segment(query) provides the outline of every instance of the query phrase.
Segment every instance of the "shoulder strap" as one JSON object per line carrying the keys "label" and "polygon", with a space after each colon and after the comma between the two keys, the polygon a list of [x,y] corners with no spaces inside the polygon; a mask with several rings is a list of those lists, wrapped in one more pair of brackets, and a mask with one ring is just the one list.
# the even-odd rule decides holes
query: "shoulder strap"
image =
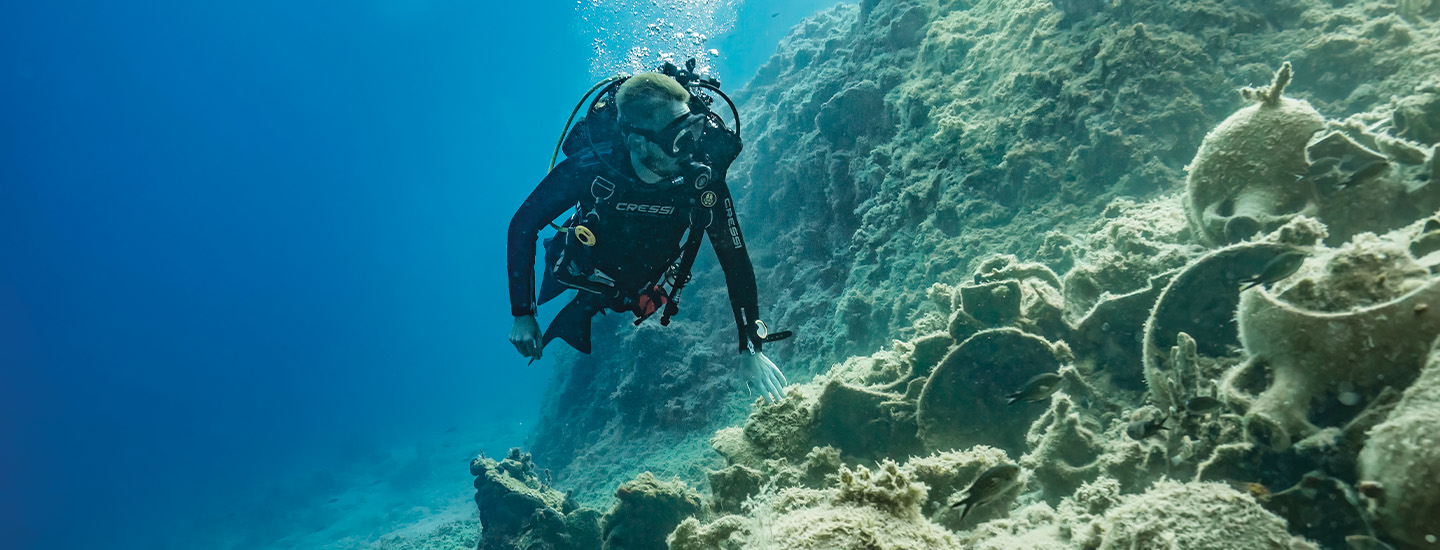
{"label": "shoulder strap", "polygon": [[[671,317],[678,312],[678,299],[683,287],[691,280],[691,270],[702,242],[705,231],[709,224],[702,226],[696,222],[694,214],[696,209],[691,210],[691,221],[686,240],[682,248],[681,254],[675,269],[675,277],[668,301],[661,318],[662,327],[668,325]],[[705,212],[713,216],[713,213],[706,208]]]}

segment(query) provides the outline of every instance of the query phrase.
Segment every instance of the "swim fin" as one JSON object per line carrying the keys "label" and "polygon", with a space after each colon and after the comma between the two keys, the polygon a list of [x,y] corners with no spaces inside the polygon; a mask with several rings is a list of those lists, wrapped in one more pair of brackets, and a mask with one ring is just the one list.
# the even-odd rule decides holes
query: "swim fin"
{"label": "swim fin", "polygon": [[591,350],[591,317],[604,308],[594,296],[583,293],[577,296],[558,313],[547,328],[542,340],[545,345],[555,338],[559,338],[581,353],[590,354]]}

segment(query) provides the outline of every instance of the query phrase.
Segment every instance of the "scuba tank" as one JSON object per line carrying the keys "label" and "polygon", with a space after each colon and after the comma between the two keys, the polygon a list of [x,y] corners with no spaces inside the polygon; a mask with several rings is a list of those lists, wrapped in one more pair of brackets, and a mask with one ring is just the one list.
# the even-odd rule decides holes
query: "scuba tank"
{"label": "scuba tank", "polygon": [[[743,146],[738,110],[732,100],[720,88],[719,78],[695,74],[696,59],[690,58],[683,69],[668,61],[657,67],[656,72],[671,77],[691,93],[689,106],[692,113],[705,114],[709,119],[701,144],[705,162],[693,158],[684,163],[687,172],[703,172],[698,165],[724,170],[738,155]],[[598,82],[583,95],[566,122],[551,158],[548,170],[554,168],[562,151],[568,157],[587,149],[593,149],[600,145],[617,142],[622,138],[619,123],[619,113],[615,95],[621,85],[628,79],[629,75],[617,75]],[[723,119],[711,109],[716,97],[723,99],[731,112],[734,129],[727,127]],[[586,112],[577,123],[574,118],[584,108]]]}

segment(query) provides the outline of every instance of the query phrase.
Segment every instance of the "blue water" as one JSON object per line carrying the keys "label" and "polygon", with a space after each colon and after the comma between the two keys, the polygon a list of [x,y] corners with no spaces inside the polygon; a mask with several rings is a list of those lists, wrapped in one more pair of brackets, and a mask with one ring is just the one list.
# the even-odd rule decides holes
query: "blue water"
{"label": "blue water", "polygon": [[[478,447],[496,453],[514,444],[537,413],[552,364],[526,365],[506,342],[510,320],[504,277],[504,238],[509,216],[541,175],[563,118],[592,81],[590,41],[600,32],[579,21],[572,2],[366,1],[123,2],[59,0],[0,4],[0,548],[181,548],[173,539],[210,517],[232,517],[240,502],[306,479],[312,499],[383,480],[357,479],[360,461],[384,465],[395,447],[417,455],[443,452],[463,478],[463,457]],[[826,2],[795,0],[740,4],[735,31],[710,43],[724,52],[715,65],[734,89],[764,62],[788,27]],[[336,478],[315,482],[315,472],[336,472]],[[470,448],[441,442],[469,437]],[[254,526],[267,534],[289,526]]]}

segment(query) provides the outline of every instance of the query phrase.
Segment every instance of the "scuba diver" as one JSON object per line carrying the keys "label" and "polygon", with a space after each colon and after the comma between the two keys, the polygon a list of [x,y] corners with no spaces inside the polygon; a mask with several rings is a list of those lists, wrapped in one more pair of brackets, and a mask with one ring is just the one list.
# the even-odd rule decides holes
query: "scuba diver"
{"label": "scuba diver", "polygon": [[[558,337],[582,353],[590,353],[591,317],[605,309],[634,313],[636,326],[659,312],[661,325],[669,325],[703,238],[707,234],[724,273],[738,333],[742,380],[769,400],[779,400],[786,381],[780,370],[762,351],[763,344],[789,337],[789,331],[771,334],[759,315],[755,276],[725,180],[726,171],[741,150],[738,112],[715,78],[696,75],[692,58],[683,69],[667,62],[656,71],[607,79],[587,92],[571,116],[571,120],[599,88],[584,117],[572,127],[569,120],[556,154],[563,150],[567,157],[552,169],[518,209],[509,225],[507,261],[509,289],[514,319],[509,339],[522,355],[537,360],[548,343]],[[579,292],[558,314],[542,335],[535,317],[537,307],[571,288]],[[558,231],[545,241],[545,265],[537,301],[533,270],[538,232],[548,223]],[[734,131],[710,108],[715,94],[724,99],[734,116]],[[569,208],[576,210],[560,227],[552,222]]]}

